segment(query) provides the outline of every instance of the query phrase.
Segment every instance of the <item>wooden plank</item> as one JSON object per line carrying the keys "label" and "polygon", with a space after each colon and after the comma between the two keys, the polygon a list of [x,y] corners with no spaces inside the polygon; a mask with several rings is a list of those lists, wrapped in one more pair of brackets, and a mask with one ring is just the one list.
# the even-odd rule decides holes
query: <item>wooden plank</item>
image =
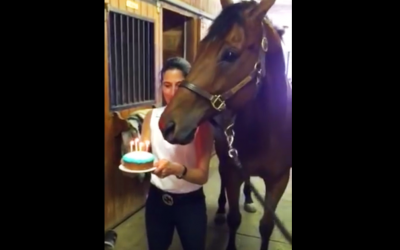
{"label": "wooden plank", "polygon": [[119,8],[119,0],[110,0],[110,6],[117,8]]}
{"label": "wooden plank", "polygon": [[136,1],[138,4],[138,9],[136,11],[137,14],[145,17],[142,13],[142,3],[144,2],[140,1]]}
{"label": "wooden plank", "polygon": [[124,0],[118,0],[119,4],[119,9],[125,11],[127,11],[126,2],[128,1]]}
{"label": "wooden plank", "polygon": [[147,2],[142,2],[142,15],[147,17],[150,18],[148,11],[148,8],[151,7]]}
{"label": "wooden plank", "polygon": [[204,38],[208,32],[208,30],[212,23],[213,22],[207,19],[201,19],[201,25],[200,36],[200,40]]}
{"label": "wooden plank", "polygon": [[187,55],[187,59],[191,64],[194,61],[196,53],[197,53],[198,43],[200,40],[200,34],[201,20],[198,18],[193,18],[187,21],[187,46],[186,51]]}
{"label": "wooden plank", "polygon": [[156,56],[155,63],[155,67],[156,71],[155,82],[156,99],[158,104],[162,104],[162,99],[160,89],[160,83],[161,81],[160,74],[162,66],[162,55],[163,51],[162,44],[163,42],[162,37],[163,25],[162,23],[163,13],[160,8],[159,12],[156,7],[153,11],[153,12],[155,19],[155,58]]}
{"label": "wooden plank", "polygon": [[[218,15],[222,8],[221,7],[220,0],[180,0],[180,1],[207,13],[215,16]],[[173,6],[176,8],[178,7]],[[180,10],[183,11],[185,10]]]}
{"label": "wooden plank", "polygon": [[[137,179],[131,179],[124,176],[122,174],[118,169],[121,156],[121,148],[120,150],[121,141],[120,136],[116,137],[111,131],[114,130],[114,125],[111,121],[116,118],[111,119],[106,117],[105,124],[105,169],[105,228],[108,228],[112,225],[114,225],[123,219],[128,215],[143,205],[145,201],[145,190],[143,184],[139,183]],[[152,107],[147,106],[143,107],[126,110],[122,111],[123,119],[126,119],[130,113],[142,108],[145,109]]]}
{"label": "wooden plank", "polygon": [[197,17],[197,15],[185,10],[170,4],[166,3],[167,2],[162,2],[161,5],[161,7],[177,13],[181,15],[194,18],[195,17]]}
{"label": "wooden plank", "polygon": [[111,151],[109,145],[111,144],[109,139],[108,134],[111,129],[110,124],[108,117],[109,101],[109,94],[108,71],[108,59],[107,50],[108,46],[107,41],[107,21],[105,20],[105,51],[105,78],[104,90],[105,96],[104,95],[105,111],[105,136],[104,149],[105,155],[104,153],[105,160],[104,158],[105,164],[105,209],[104,207],[105,215],[105,229],[109,223],[113,221],[115,217],[115,213],[113,197],[112,192],[110,189],[110,184],[112,185],[112,182],[110,183],[110,173],[108,172],[110,163],[110,155],[106,153]]}

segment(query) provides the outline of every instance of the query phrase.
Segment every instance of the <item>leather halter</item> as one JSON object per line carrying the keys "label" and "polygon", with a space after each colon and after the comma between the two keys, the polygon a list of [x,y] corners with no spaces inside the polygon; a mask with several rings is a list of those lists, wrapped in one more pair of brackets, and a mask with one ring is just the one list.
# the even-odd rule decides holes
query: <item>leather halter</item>
{"label": "leather halter", "polygon": [[264,22],[261,23],[262,27],[263,35],[261,42],[261,46],[258,60],[255,64],[253,69],[250,74],[232,88],[225,92],[221,94],[212,94],[204,90],[192,83],[185,81],[179,86],[185,88],[210,101],[212,107],[216,110],[220,112],[226,109],[226,101],[236,94],[240,90],[253,80],[257,80],[255,81],[257,88],[260,82],[260,78],[265,76],[265,54],[268,50],[268,42],[264,25]]}

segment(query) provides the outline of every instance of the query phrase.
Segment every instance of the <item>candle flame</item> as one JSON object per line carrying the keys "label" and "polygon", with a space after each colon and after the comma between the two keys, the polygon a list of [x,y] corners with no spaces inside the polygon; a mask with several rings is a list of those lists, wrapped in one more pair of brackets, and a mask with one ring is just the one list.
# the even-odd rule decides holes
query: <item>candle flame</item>
{"label": "candle flame", "polygon": [[130,145],[133,145],[135,143],[132,141],[130,141]]}
{"label": "candle flame", "polygon": [[139,140],[139,138],[137,138],[136,137],[135,142],[138,142]]}

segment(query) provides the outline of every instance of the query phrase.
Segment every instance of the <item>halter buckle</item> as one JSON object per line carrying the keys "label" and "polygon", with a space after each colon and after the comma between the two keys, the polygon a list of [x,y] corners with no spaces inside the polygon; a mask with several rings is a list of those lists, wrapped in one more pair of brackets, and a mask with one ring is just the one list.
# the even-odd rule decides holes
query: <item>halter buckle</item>
{"label": "halter buckle", "polygon": [[225,101],[222,99],[221,95],[213,95],[210,100],[211,102],[211,106],[212,104],[213,108],[220,112],[221,111],[225,109],[226,105]]}
{"label": "halter buckle", "polygon": [[261,47],[264,52],[267,52],[268,50],[268,41],[266,37],[263,37],[261,43]]}

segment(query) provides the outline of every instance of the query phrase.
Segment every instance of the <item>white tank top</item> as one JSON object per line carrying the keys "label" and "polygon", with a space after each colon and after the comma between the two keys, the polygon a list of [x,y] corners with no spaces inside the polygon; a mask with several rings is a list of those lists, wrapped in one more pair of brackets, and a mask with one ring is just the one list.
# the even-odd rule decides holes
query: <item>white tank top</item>
{"label": "white tank top", "polygon": [[[163,136],[159,128],[158,123],[161,115],[165,108],[164,106],[160,108],[156,108],[152,110],[152,115],[150,123],[151,135],[151,144],[152,152],[155,157],[155,161],[165,159],[170,161],[179,163],[184,165],[188,168],[192,168],[196,167],[196,156],[195,152],[194,141],[186,145],[173,145],[164,140]],[[164,190],[171,193],[187,193],[200,189],[201,185],[194,184],[186,181],[182,179],[179,179],[175,176],[169,176],[164,178],[160,178],[152,173],[151,176],[151,183],[160,189]]]}

